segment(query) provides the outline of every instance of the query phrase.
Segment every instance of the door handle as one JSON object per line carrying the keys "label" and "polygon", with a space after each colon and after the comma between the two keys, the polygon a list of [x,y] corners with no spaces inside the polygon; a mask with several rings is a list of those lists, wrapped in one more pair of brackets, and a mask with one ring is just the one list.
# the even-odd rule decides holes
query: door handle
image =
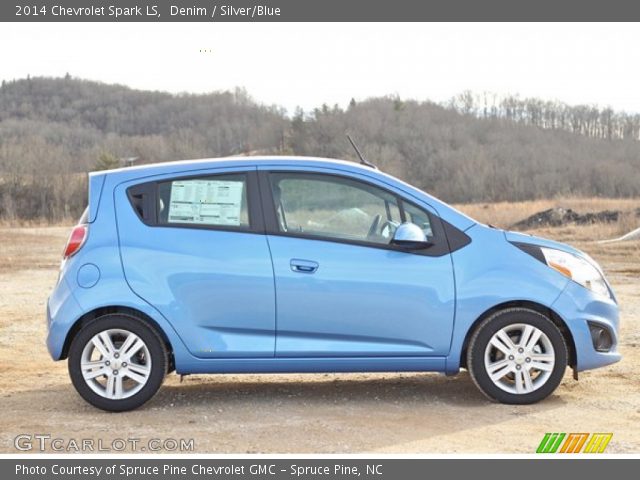
{"label": "door handle", "polygon": [[318,262],[308,260],[296,259],[291,259],[290,263],[291,271],[299,273],[314,273],[318,270],[319,266]]}

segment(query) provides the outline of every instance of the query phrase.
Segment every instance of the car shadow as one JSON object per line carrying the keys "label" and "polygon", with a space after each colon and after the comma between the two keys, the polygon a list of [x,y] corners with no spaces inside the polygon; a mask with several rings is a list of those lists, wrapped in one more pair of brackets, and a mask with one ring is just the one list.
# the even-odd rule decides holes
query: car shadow
{"label": "car shadow", "polygon": [[338,374],[250,375],[245,378],[235,375],[230,379],[224,375],[205,375],[185,376],[182,383],[165,385],[154,399],[153,405],[179,402],[184,399],[193,405],[208,404],[213,401],[225,402],[238,401],[249,398],[254,402],[269,404],[274,401],[283,402],[297,402],[302,401],[311,406],[315,404],[325,405],[329,402],[404,402],[441,403],[469,407],[478,406],[492,403],[477,389],[466,373],[453,377],[448,377],[438,374]]}

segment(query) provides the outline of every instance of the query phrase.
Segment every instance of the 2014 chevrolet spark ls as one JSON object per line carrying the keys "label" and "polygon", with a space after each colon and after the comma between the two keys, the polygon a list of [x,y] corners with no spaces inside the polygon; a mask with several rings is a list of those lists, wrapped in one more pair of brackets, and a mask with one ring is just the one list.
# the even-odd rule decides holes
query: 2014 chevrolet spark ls
{"label": "2014 chevrolet spark ls", "polygon": [[72,232],[64,252],[59,280],[48,302],[48,347],[53,360],[67,359],[71,380],[82,398],[101,409],[118,411],[136,408],[155,395],[168,371],[195,373],[431,371],[453,374],[466,367],[480,390],[493,400],[520,405],[544,399],[558,387],[568,364],[577,372],[617,362],[618,305],[600,268],[588,255],[564,244],[481,225],[433,197],[373,168],[337,160],[274,157],[214,159],[161,164],[90,174],[88,209]]}

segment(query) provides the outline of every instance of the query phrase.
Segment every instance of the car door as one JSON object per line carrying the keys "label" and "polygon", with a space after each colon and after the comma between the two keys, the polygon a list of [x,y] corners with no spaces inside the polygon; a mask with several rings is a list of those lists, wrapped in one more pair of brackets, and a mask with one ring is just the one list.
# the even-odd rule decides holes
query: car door
{"label": "car door", "polygon": [[204,358],[245,357],[273,357],[275,345],[275,298],[273,272],[257,191],[256,172],[254,168],[230,171],[215,170],[195,175],[177,174],[142,182],[131,182],[117,186],[115,194],[118,230],[123,268],[127,281],[135,293],[159,310],[173,326],[193,355]]}
{"label": "car door", "polygon": [[[277,312],[276,357],[434,356],[442,356],[448,353],[452,332],[455,300],[452,264],[442,226],[434,211],[427,206],[404,202],[397,194],[363,179],[341,173],[332,174],[274,170],[261,172],[261,188],[270,249],[275,273]],[[422,227],[432,243],[428,249],[411,251],[390,245],[395,228],[403,221],[412,221]]]}

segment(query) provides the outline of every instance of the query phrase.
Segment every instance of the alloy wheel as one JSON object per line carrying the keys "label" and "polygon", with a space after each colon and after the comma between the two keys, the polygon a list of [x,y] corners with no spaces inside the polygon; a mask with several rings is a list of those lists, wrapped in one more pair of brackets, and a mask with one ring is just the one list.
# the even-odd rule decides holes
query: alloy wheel
{"label": "alloy wheel", "polygon": [[555,360],[555,352],[551,340],[541,329],[529,324],[518,323],[505,326],[496,332],[490,339],[486,346],[484,354],[484,365],[487,373],[492,382],[499,388],[509,393],[516,394],[528,394],[542,387],[548,380],[554,370]]}
{"label": "alloy wheel", "polygon": [[86,344],[82,352],[80,365],[83,378],[87,385],[97,394],[104,398],[115,400],[125,399],[138,393],[146,384],[152,371],[151,356],[149,349],[143,340],[137,335],[132,332],[122,329],[108,329],[94,335]]}

